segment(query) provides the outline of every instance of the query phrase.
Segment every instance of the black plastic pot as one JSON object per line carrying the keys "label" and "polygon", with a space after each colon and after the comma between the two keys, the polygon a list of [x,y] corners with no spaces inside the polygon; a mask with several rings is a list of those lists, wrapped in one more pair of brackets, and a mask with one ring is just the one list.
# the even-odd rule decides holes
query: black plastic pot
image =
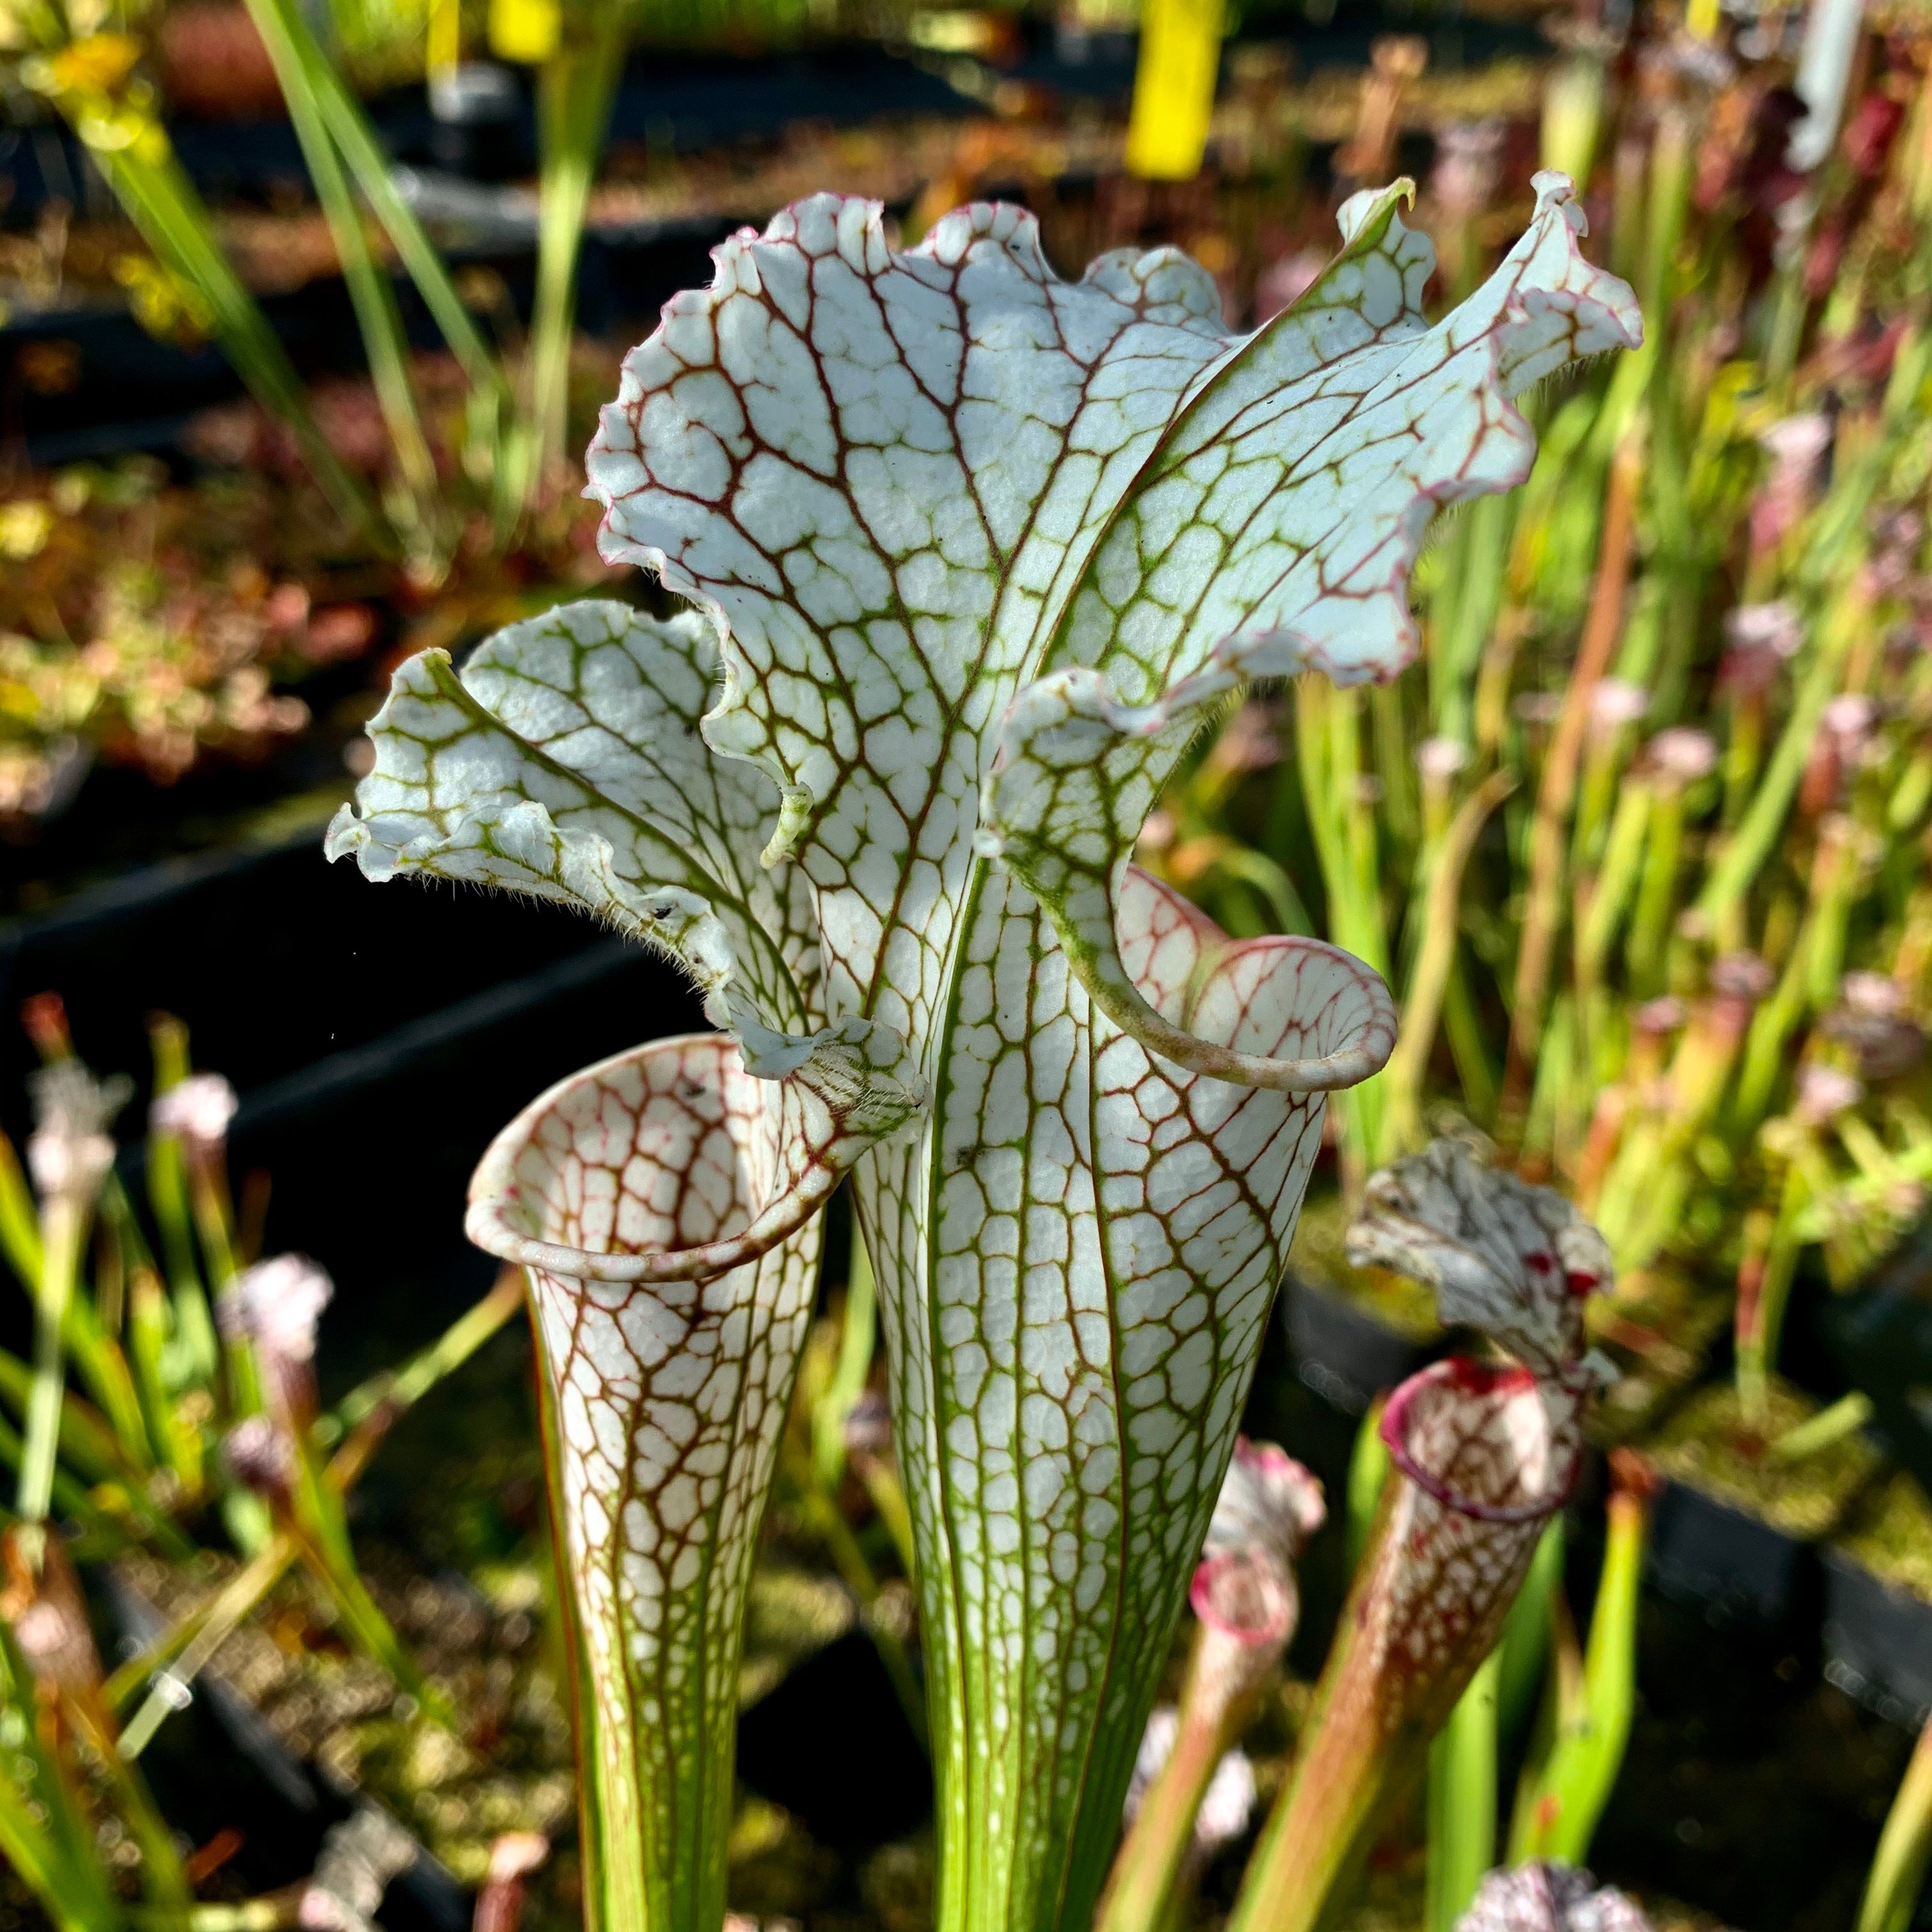
{"label": "black plastic pot", "polygon": [[1648,1558],[1650,1582],[1667,1597],[1699,1610],[1715,1625],[1771,1628],[1795,1620],[1810,1594],[1816,1565],[1810,1546],[1755,1517],[1721,1504],[1686,1484],[1669,1480],[1655,1502]]}
{"label": "black plastic pot", "polygon": [[1420,1342],[1385,1324],[1357,1301],[1328,1289],[1290,1270],[1283,1279],[1283,1318],[1300,1380],[1312,1391],[1348,1414],[1362,1414],[1378,1395],[1396,1385],[1441,1352],[1441,1344]]}
{"label": "black plastic pot", "polygon": [[1828,1547],[1824,1553],[1823,1669],[1827,1678],[1879,1714],[1892,1721],[1916,1729],[1932,1713],[1932,1604],[1910,1592],[1891,1586],[1846,1552]]}
{"label": "black plastic pot", "polygon": [[1886,1448],[1925,1486],[1932,1490],[1932,1220],[1927,1220],[1905,1239],[1856,1292],[1822,1298],[1817,1321],[1846,1377],[1871,1399]]}

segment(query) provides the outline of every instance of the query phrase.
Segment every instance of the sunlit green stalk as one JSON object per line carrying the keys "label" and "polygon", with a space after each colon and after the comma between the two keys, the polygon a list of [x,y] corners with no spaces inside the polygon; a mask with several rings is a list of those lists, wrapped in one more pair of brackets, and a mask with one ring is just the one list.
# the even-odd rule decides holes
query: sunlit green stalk
{"label": "sunlit green stalk", "polygon": [[1854,1932],[1908,1932],[1932,1855],[1932,1719],[1921,1734],[1885,1824],[1867,1882]]}
{"label": "sunlit green stalk", "polygon": [[284,1574],[297,1553],[292,1540],[278,1535],[229,1580],[208,1603],[118,1669],[108,1681],[104,1694],[110,1708],[124,1704],[140,1687],[160,1673],[161,1682],[155,1684],[120,1734],[118,1752],[129,1762],[138,1758],[165,1719],[179,1707],[182,1690],[190,1687],[236,1629]]}
{"label": "sunlit green stalk", "polygon": [[1514,1739],[1533,1712],[1550,1652],[1550,1630],[1556,1597],[1562,1589],[1567,1548],[1564,1516],[1554,1515],[1543,1534],[1516,1600],[1511,1605],[1498,1650],[1501,1663],[1497,1690],[1498,1732],[1505,1747]]}
{"label": "sunlit green stalk", "polygon": [[1644,253],[1638,292],[1653,341],[1664,338],[1676,292],[1676,256],[1682,238],[1694,174],[1696,142],[1687,107],[1672,100],[1661,109],[1652,146]]}
{"label": "sunlit green stalk", "polygon": [[1247,884],[1262,898],[1273,923],[1264,930],[1291,934],[1314,934],[1316,927],[1288,872],[1264,853],[1228,842],[1228,848],[1216,855],[1213,870]]}
{"label": "sunlit green stalk", "polygon": [[31,1293],[41,1273],[42,1246],[38,1211],[12,1141],[0,1132],[0,1247],[22,1286]]}
{"label": "sunlit green stalk", "polygon": [[65,1342],[75,1371],[110,1422],[129,1464],[139,1469],[153,1466],[140,1398],[122,1350],[106,1333],[90,1297],[77,1292],[70,1297],[65,1314]]}
{"label": "sunlit green stalk", "polygon": [[1462,880],[1470,854],[1489,815],[1515,786],[1514,774],[1503,770],[1492,773],[1462,802],[1440,843],[1425,850],[1421,869],[1429,882],[1424,909],[1423,938],[1406,991],[1398,1042],[1382,1078],[1387,1097],[1381,1143],[1370,1151],[1375,1161],[1385,1161],[1420,1143],[1423,1136],[1422,1093],[1457,944],[1459,910]]}
{"label": "sunlit green stalk", "polygon": [[[194,1242],[194,1214],[190,1204],[190,1155],[181,1137],[170,1132],[150,1132],[146,1147],[146,1194],[159,1235],[172,1300],[176,1345],[186,1353],[193,1378],[205,1388],[212,1384],[221,1352]],[[164,1092],[189,1076],[186,1030],[169,1021],[152,1028],[156,1092]],[[111,1179],[104,1194],[102,1210],[137,1256],[146,1252],[138,1222],[117,1179]]]}
{"label": "sunlit green stalk", "polygon": [[1788,1166],[1762,1250],[1755,1253],[1748,1238],[1746,1260],[1753,1271],[1752,1279],[1741,1279],[1736,1326],[1736,1378],[1742,1412],[1750,1420],[1761,1421],[1768,1412],[1769,1377],[1776,1364],[1782,1327],[1802,1244],[1798,1238],[1798,1222],[1811,1196],[1802,1166],[1796,1161]]}
{"label": "sunlit green stalk", "polygon": [[514,400],[500,358],[489,346],[458,291],[450,269],[395,184],[390,165],[365,112],[314,34],[304,14],[287,0],[275,0],[282,10],[286,28],[302,56],[305,76],[345,163],[468,382],[464,463],[472,475],[494,485],[500,525],[514,519]]}
{"label": "sunlit green stalk", "polygon": [[[1845,930],[1858,878],[1856,830],[1847,820],[1834,818],[1821,825],[1812,866],[1810,900],[1804,920],[1776,988],[1754,1015],[1743,1055],[1732,1121],[1742,1132],[1754,1131],[1770,1107],[1784,1074],[1787,1043],[1807,1013],[1828,1003],[1835,988]],[[1822,1000],[1816,991],[1822,982],[1826,990]]]}
{"label": "sunlit green stalk", "polygon": [[1592,989],[1602,984],[1605,964],[1638,883],[1651,817],[1652,794],[1650,784],[1640,778],[1631,778],[1621,788],[1600,864],[1577,926],[1575,972],[1580,988]]}
{"label": "sunlit green stalk", "polygon": [[1578,1089],[1581,1076],[1577,1064],[1577,1000],[1567,992],[1558,996],[1552,1006],[1544,1032],[1528,1104],[1518,1130],[1521,1149],[1526,1158],[1546,1159],[1556,1154],[1568,1097]]}
{"label": "sunlit green stalk", "polygon": [[[109,1519],[94,1503],[87,1489],[65,1469],[56,1466],[53,1478],[51,1506],[60,1516],[114,1546],[128,1540],[126,1528]],[[24,1441],[6,1418],[0,1415],[0,1462],[18,1474],[24,1462]]]}
{"label": "sunlit green stalk", "polygon": [[34,1696],[32,1675],[6,1622],[0,1618],[0,1712],[14,1720],[0,1747],[0,1852],[35,1892],[58,1932],[118,1932],[122,1922],[120,1905],[108,1886],[92,1826],[75,1789],[28,1713]]}
{"label": "sunlit green stalk", "polygon": [[1620,445],[1611,466],[1610,488],[1589,611],[1539,784],[1531,838],[1527,898],[1511,1004],[1510,1059],[1504,1086],[1504,1131],[1521,1132],[1521,1120],[1542,1035],[1550,988],[1550,966],[1561,921],[1563,874],[1570,820],[1592,693],[1606,670],[1621,629],[1634,540],[1636,500],[1644,465],[1641,440],[1634,436]]}
{"label": "sunlit green stalk", "polygon": [[1495,1862],[1497,1814],[1498,1648],[1481,1665],[1430,1748],[1426,1797],[1427,1851],[1424,1932],[1453,1932],[1485,1874]]}
{"label": "sunlit green stalk", "polygon": [[[140,1534],[174,1560],[188,1560],[194,1553],[194,1544],[154,1504],[137,1473],[127,1462],[115,1438],[99,1414],[67,1388],[59,1406],[54,1496],[59,1498],[69,1471],[88,1484],[109,1486],[112,1506],[138,1526]],[[23,1418],[30,1408],[36,1378],[30,1365],[0,1350],[0,1398]],[[93,1521],[97,1514],[76,1483],[70,1494],[81,1497],[84,1507],[78,1512]],[[63,1515],[77,1514],[70,1500],[60,1503]],[[11,1453],[0,1444],[0,1460]],[[19,1466],[26,1465],[22,1443]]]}
{"label": "sunlit green stalk", "polygon": [[[1381,867],[1373,805],[1365,796],[1360,754],[1360,693],[1354,688],[1337,688],[1318,673],[1297,680],[1295,711],[1299,772],[1311,831],[1328,896],[1328,937],[1387,978],[1389,970],[1389,945],[1381,897]],[[1336,1104],[1345,1126],[1343,1157],[1347,1185],[1358,1184],[1382,1142],[1388,1090],[1379,1075],[1339,1094]]]}
{"label": "sunlit green stalk", "polygon": [[236,1904],[196,1904],[183,1911],[170,1912],[142,1907],[128,1914],[139,1932],[284,1932],[302,1924],[302,1904],[310,1888],[299,1883],[278,1892]]}
{"label": "sunlit green stalk", "polygon": [[32,1385],[26,1408],[23,1459],[16,1494],[16,1511],[23,1522],[23,1549],[30,1564],[37,1563],[52,1496],[63,1400],[66,1322],[90,1214],[85,1202],[59,1193],[46,1202],[43,1214],[44,1259],[35,1298],[35,1329]]}
{"label": "sunlit green stalk", "polygon": [[1438,614],[1430,633],[1429,695],[1432,730],[1465,745],[1474,743],[1475,682],[1503,604],[1509,550],[1516,520],[1516,498],[1511,495],[1483,497],[1468,507],[1450,532],[1448,565],[1436,600]]}
{"label": "sunlit green stalk", "polygon": [[1552,68],[1544,82],[1540,139],[1540,166],[1564,172],[1580,184],[1589,182],[1600,136],[1604,95],[1604,60],[1598,48],[1587,46],[1569,52]]}
{"label": "sunlit green stalk", "polygon": [[1664,983],[1665,950],[1676,907],[1682,852],[1684,791],[1682,784],[1664,777],[1652,791],[1642,869],[1625,956],[1630,990],[1634,998],[1645,998],[1661,990]]}
{"label": "sunlit green stalk", "polygon": [[1799,1462],[1862,1430],[1872,1422],[1877,1412],[1870,1396],[1856,1389],[1820,1410],[1816,1414],[1772,1441],[1765,1453],[1773,1462],[1789,1464]]}
{"label": "sunlit green stalk", "polygon": [[1606,1550],[1584,1662],[1581,1701],[1576,1710],[1559,1723],[1547,1757],[1526,1768],[1518,1792],[1509,1846],[1510,1863],[1539,1857],[1582,1864],[1622,1764],[1635,1706],[1636,1616],[1648,1522],[1650,1478],[1634,1465],[1624,1465],[1608,1504]]}
{"label": "sunlit green stalk", "polygon": [[1846,585],[1820,622],[1816,652],[1799,687],[1789,719],[1734,835],[1726,842],[1694,905],[1697,915],[1712,929],[1720,928],[1732,907],[1748,893],[1778,843],[1813,750],[1826,706],[1840,691],[1845,662],[1861,625],[1869,621],[1863,596],[1855,585]]}
{"label": "sunlit green stalk", "polygon": [[409,502],[403,520],[418,554],[433,557],[438,546],[439,500],[435,461],[424,434],[408,365],[408,346],[387,272],[376,262],[340,153],[332,136],[302,50],[288,28],[286,8],[278,0],[248,0],[248,10],[274,67],[280,88],[334,242],[359,328],[371,380]]}
{"label": "sunlit green stalk", "polygon": [[877,1341],[876,1282],[863,1240],[854,1226],[842,1316],[839,1355],[832,1377],[814,1408],[812,1418],[813,1468],[818,1486],[829,1494],[836,1490],[846,1466],[845,1423],[870,1377]]}
{"label": "sunlit green stalk", "polygon": [[1346,1490],[1347,1550],[1349,1572],[1353,1574],[1368,1544],[1384,1486],[1393,1464],[1381,1431],[1382,1405],[1379,1400],[1371,1403],[1357,1430],[1352,1450]]}
{"label": "sunlit green stalk", "polygon": [[627,16],[620,7],[590,8],[587,29],[578,38],[567,38],[540,70],[537,104],[541,196],[536,296],[530,338],[527,443],[534,485],[565,454],[567,405],[578,263],[589,200],[628,45]]}
{"label": "sunlit green stalk", "polygon": [[300,380],[256,301],[241,280],[215,238],[212,220],[158,121],[131,104],[98,104],[57,91],[54,95],[148,248],[206,302],[223,350],[266,410],[288,428],[312,476],[338,514],[380,549],[391,548],[386,524],[366,488],[342,464],[316,423]]}

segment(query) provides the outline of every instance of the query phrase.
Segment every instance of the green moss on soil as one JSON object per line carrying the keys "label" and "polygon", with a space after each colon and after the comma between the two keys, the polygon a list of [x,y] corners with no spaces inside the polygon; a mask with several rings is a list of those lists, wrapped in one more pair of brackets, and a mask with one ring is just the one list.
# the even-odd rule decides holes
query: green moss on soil
{"label": "green moss on soil", "polygon": [[1932,1501],[1910,1474],[1900,1470],[1869,1491],[1851,1514],[1843,1534],[1835,1539],[1836,1546],[1890,1586],[1907,1591],[1932,1604]]}
{"label": "green moss on soil", "polygon": [[1349,1264],[1344,1249],[1348,1214],[1339,1193],[1310,1200],[1304,1208],[1290,1252],[1289,1266],[1304,1279],[1350,1300],[1399,1334],[1419,1342],[1433,1342],[1443,1332],[1436,1318],[1433,1293],[1428,1288],[1381,1269],[1358,1269]]}
{"label": "green moss on soil", "polygon": [[1774,1380],[1764,1421],[1754,1428],[1744,1422],[1734,1386],[1724,1383],[1702,1390],[1671,1418],[1648,1447],[1652,1459],[1660,1472],[1726,1505],[1757,1518],[1787,1535],[1810,1541],[1829,1534],[1880,1466],[1878,1454],[1858,1436],[1846,1436],[1797,1461],[1780,1462],[1766,1454],[1768,1445],[1816,1413],[1816,1403],[1787,1384]]}

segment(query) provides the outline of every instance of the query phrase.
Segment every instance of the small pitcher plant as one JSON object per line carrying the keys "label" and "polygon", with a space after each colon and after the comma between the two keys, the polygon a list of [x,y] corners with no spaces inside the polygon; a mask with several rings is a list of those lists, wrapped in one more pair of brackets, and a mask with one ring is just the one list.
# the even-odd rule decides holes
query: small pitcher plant
{"label": "small pitcher plant", "polygon": [[[328,842],[376,880],[409,872],[517,890],[581,908],[679,963],[718,1033],[652,1042],[563,1082],[497,1140],[472,1188],[472,1238],[530,1270],[552,1410],[554,1466],[592,1714],[586,1792],[597,1923],[701,1932],[723,1913],[735,1660],[752,1551],[813,1290],[819,1209],[847,1174],[879,1287],[898,1462],[912,1514],[941,1846],[936,1922],[947,1932],[1086,1925],[1106,1874],[1143,1729],[1224,1474],[1331,1092],[1373,1076],[1394,1047],[1395,1013],[1378,975],[1347,952],[1299,936],[1232,940],[1129,856],[1175,760],[1245,680],[1317,669],[1345,683],[1392,676],[1414,652],[1407,573],[1438,508],[1522,480],[1535,442],[1510,398],[1578,358],[1640,341],[1630,291],[1584,260],[1572,184],[1543,174],[1532,226],[1489,281],[1433,326],[1420,308],[1433,252],[1398,216],[1406,183],[1346,202],[1341,254],[1294,304],[1251,335],[1229,335],[1212,279],[1176,251],[1105,256],[1073,284],[1048,267],[1030,216],[975,204],[896,252],[875,203],[819,196],[722,244],[711,287],[678,296],[626,370],[588,458],[608,561],[642,564],[696,609],[665,621],[609,602],[572,604],[499,634],[456,670],[436,651],[405,663],[372,729],[376,761]],[[1563,1480],[1570,1431],[1535,1372],[1430,1382],[1402,1450],[1427,1476],[1436,1432],[1472,1402],[1506,1434],[1543,1417],[1545,1462],[1493,1508],[1540,1510]],[[1502,1599],[1514,1554],[1494,1568],[1472,1632]],[[1417,1478],[1415,1508],[1451,1508]]]}
{"label": "small pitcher plant", "polygon": [[1394,1468],[1315,1696],[1309,1732],[1250,1868],[1232,1922],[1239,1932],[1305,1932],[1318,1922],[1330,1888],[1385,1808],[1496,1644],[1545,1527],[1569,1497],[1582,1463],[1586,1408],[1600,1377],[1584,1338],[1583,1300],[1611,1283],[1610,1253],[1600,1233],[1558,1195],[1479,1165],[1464,1144],[1443,1141],[1370,1179],[1364,1211],[1348,1233],[1351,1260],[1388,1268],[1432,1287],[1444,1324],[1476,1330],[1509,1358],[1504,1363],[1456,1355],[1411,1376],[1388,1400],[1380,1429]]}

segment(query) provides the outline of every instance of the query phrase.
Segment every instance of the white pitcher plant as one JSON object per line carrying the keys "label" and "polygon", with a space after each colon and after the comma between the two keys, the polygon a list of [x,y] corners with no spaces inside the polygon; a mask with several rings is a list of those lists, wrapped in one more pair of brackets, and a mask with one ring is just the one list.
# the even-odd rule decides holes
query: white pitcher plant
{"label": "white pitcher plant", "polygon": [[1296,304],[1251,335],[1229,334],[1212,279],[1176,250],[1107,255],[1071,284],[1050,270],[1026,213],[976,204],[895,251],[876,203],[818,196],[722,244],[711,287],[677,296],[626,368],[587,460],[608,561],[642,564],[697,608],[666,622],[610,602],[571,604],[495,636],[456,671],[440,651],[406,662],[371,729],[377,760],[328,842],[379,880],[404,872],[494,885],[576,905],[676,960],[702,990],[716,1034],[655,1041],[563,1082],[498,1138],[473,1184],[472,1238],[529,1268],[554,1408],[554,1460],[595,1717],[586,1799],[594,1923],[701,1932],[722,1914],[738,1636],[753,1543],[814,1286],[819,1208],[847,1172],[880,1288],[897,1449],[913,1514],[941,1849],[937,1919],[944,1932],[1084,1926],[1105,1875],[1142,1729],[1225,1469],[1331,1091],[1373,1075],[1394,1044],[1390,997],[1359,960],[1302,937],[1234,942],[1128,857],[1174,760],[1243,680],[1317,668],[1343,682],[1393,676],[1414,652],[1407,572],[1438,508],[1522,480],[1534,440],[1509,398],[1576,358],[1640,339],[1630,291],[1583,260],[1572,184],[1544,174],[1530,229],[1481,290],[1432,327],[1420,308],[1433,253],[1397,216],[1406,183],[1344,205],[1342,253]]}

